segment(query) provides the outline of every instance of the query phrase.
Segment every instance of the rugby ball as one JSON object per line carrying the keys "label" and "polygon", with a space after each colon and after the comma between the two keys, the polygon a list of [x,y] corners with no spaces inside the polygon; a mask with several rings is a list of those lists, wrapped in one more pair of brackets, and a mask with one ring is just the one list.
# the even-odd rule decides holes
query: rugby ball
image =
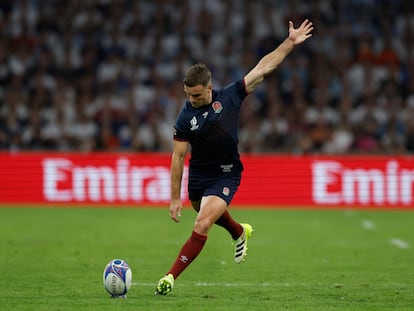
{"label": "rugby ball", "polygon": [[126,294],[129,290],[131,286],[132,282],[132,271],[129,266],[124,260],[120,259],[112,259],[106,266],[103,273],[103,279],[104,287],[109,294],[114,298],[125,298]]}

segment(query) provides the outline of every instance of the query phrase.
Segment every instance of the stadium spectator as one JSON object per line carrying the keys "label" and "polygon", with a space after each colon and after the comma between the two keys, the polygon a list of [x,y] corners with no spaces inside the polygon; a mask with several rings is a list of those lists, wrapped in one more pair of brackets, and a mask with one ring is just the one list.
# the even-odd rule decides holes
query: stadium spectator
{"label": "stadium spectator", "polygon": [[[34,148],[42,150],[136,150],[169,151],[171,147],[168,131],[183,100],[183,94],[178,94],[174,85],[189,65],[200,61],[212,68],[215,85],[221,86],[244,75],[254,64],[255,60],[265,54],[274,43],[281,40],[286,19],[292,16],[298,21],[308,15],[318,26],[317,39],[311,42],[282,64],[279,73],[264,83],[254,96],[248,118],[241,118],[242,132],[241,151],[249,152],[332,152],[332,135],[319,135],[316,150],[307,130],[314,119],[324,120],[327,133],[334,131],[338,122],[359,142],[367,110],[376,118],[372,144],[383,146],[381,131],[398,102],[406,103],[414,93],[414,3],[405,0],[385,1],[339,1],[329,0],[313,1],[185,0],[181,1],[123,0],[54,1],[50,0],[2,0],[0,4],[0,149],[5,150],[26,150]],[[399,118],[406,130],[403,135],[406,146],[410,140],[411,119],[406,117],[407,105],[403,104],[396,108],[404,112]],[[101,103],[103,95],[112,98],[107,120],[103,123]],[[87,125],[89,135],[84,139],[75,133]],[[345,152],[362,152],[355,148],[340,147]],[[86,94],[89,98],[87,104],[81,104]],[[405,148],[402,152],[413,153],[412,148]],[[376,152],[392,152],[381,147]],[[344,98],[347,103],[346,112],[343,106]],[[390,101],[391,95],[400,99]]]}

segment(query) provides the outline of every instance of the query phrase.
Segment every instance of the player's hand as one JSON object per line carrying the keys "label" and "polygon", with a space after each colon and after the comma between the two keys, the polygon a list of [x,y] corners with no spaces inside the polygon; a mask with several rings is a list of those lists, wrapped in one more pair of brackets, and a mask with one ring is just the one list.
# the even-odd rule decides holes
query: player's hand
{"label": "player's hand", "polygon": [[182,204],[181,200],[172,200],[170,204],[170,218],[176,222],[180,222]]}
{"label": "player's hand", "polygon": [[293,45],[297,45],[300,44],[312,36],[312,33],[311,33],[314,28],[312,22],[311,22],[307,19],[296,29],[295,29],[292,21],[289,21],[289,38],[292,42]]}

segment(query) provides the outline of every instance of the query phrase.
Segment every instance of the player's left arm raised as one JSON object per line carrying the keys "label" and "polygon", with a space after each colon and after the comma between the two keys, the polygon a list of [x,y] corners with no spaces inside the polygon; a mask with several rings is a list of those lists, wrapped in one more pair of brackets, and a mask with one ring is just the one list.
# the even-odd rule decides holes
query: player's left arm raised
{"label": "player's left arm raised", "polygon": [[295,29],[292,21],[289,21],[289,36],[274,50],[268,54],[263,57],[257,64],[244,78],[245,86],[248,93],[252,92],[259,83],[263,81],[264,77],[274,71],[285,58],[293,49],[297,45],[302,43],[312,36],[313,24],[307,18],[299,27]]}

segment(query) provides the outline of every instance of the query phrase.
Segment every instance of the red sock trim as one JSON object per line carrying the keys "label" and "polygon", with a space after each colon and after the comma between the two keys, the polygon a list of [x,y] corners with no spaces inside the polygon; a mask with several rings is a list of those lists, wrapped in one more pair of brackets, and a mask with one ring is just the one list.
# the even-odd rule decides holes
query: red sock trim
{"label": "red sock trim", "polygon": [[207,236],[198,234],[197,232],[193,231],[191,237],[193,239],[198,241],[205,242],[207,240]]}

